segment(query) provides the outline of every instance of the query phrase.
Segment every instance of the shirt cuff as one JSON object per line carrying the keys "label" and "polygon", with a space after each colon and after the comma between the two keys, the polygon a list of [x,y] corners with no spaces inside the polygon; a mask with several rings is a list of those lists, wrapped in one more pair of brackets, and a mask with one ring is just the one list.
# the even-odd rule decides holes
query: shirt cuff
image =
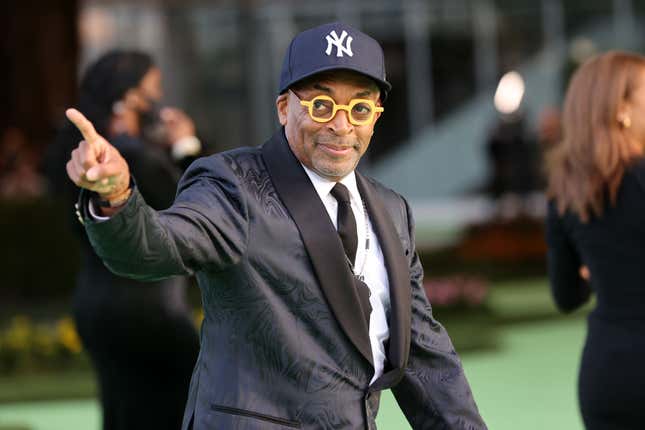
{"label": "shirt cuff", "polygon": [[190,156],[195,156],[199,155],[202,146],[200,141],[197,137],[193,136],[186,136],[173,143],[171,152],[174,160],[180,160],[183,158]]}
{"label": "shirt cuff", "polygon": [[88,202],[88,212],[91,218],[96,221],[105,221],[110,219],[110,217],[99,215],[97,215],[98,212],[94,199],[90,198]]}

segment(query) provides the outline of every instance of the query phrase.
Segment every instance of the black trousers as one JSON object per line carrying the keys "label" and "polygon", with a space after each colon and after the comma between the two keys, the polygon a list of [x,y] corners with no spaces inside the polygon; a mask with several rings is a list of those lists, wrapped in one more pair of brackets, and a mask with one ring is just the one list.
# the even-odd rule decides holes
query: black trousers
{"label": "black trousers", "polygon": [[177,430],[181,427],[191,375],[199,350],[199,338],[188,311],[182,312],[165,302],[167,297],[172,297],[167,288],[150,285],[111,285],[102,287],[99,281],[93,285],[79,285],[74,299],[74,316],[81,339],[97,373],[100,398],[103,416],[103,430],[149,429],[164,430]]}

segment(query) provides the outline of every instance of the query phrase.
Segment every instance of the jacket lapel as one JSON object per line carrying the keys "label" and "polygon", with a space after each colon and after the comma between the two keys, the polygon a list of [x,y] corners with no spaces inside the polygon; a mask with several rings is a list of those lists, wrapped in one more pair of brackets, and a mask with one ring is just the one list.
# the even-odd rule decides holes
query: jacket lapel
{"label": "jacket lapel", "polygon": [[[401,243],[390,216],[376,190],[368,180],[356,171],[357,184],[360,193],[366,204],[370,219],[378,237],[383,254],[388,275],[391,303],[391,314],[389,324],[390,337],[387,354],[389,362],[395,372],[400,372],[406,366],[409,354],[410,344],[410,320],[411,296],[409,270],[407,262]],[[377,385],[381,378],[373,384]]]}
{"label": "jacket lapel", "polygon": [[359,299],[355,289],[352,275],[346,262],[345,255],[341,242],[323,204],[304,170],[289,147],[282,128],[262,147],[262,155],[275,188],[297,226],[324,294],[338,322],[351,341],[369,363],[373,365],[372,353],[369,338],[369,329],[360,311]]}

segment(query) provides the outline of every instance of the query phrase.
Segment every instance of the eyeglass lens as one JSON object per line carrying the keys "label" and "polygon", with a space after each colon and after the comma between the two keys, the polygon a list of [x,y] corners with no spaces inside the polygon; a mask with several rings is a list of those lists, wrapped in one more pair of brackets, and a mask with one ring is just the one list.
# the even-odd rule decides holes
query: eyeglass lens
{"label": "eyeglass lens", "polygon": [[[331,100],[314,98],[312,101],[312,116],[321,120],[330,120],[334,113],[334,102]],[[372,108],[368,102],[350,102],[350,116],[354,121],[361,122],[368,120],[372,114]]]}

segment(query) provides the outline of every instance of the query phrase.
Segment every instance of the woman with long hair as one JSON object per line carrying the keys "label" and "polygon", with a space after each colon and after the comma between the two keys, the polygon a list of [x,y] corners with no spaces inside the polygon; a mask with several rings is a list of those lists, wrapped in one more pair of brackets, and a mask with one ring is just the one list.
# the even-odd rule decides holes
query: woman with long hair
{"label": "woman with long hair", "polygon": [[572,311],[588,301],[592,292],[596,295],[596,306],[588,318],[588,331],[579,372],[578,394],[582,417],[587,429],[641,429],[645,420],[645,365],[645,206],[645,56],[613,51],[594,57],[582,65],[573,76],[566,94],[562,120],[563,138],[547,155],[548,199],[547,233],[549,277],[554,298],[558,307],[565,312]]}
{"label": "woman with long hair", "polygon": [[[186,279],[179,278],[147,283],[121,278],[111,273],[93,251],[82,229],[78,228],[81,245],[81,263],[72,305],[78,331],[98,375],[104,430],[147,429],[180,429],[192,371],[199,349],[199,341],[185,296]],[[171,156],[178,153],[173,144],[195,143],[193,122],[184,114],[176,109],[165,109],[161,114],[158,105],[162,95],[161,73],[147,54],[134,51],[114,51],[106,54],[89,66],[80,84],[78,107],[94,124],[99,133],[109,138],[128,162],[137,186],[151,206],[162,210],[172,203],[181,172]],[[65,162],[82,137],[73,125],[67,121],[51,150],[48,167],[54,188],[65,196],[71,209],[79,191],[65,176]],[[150,131],[163,122],[165,145],[160,143],[159,133]]]}

